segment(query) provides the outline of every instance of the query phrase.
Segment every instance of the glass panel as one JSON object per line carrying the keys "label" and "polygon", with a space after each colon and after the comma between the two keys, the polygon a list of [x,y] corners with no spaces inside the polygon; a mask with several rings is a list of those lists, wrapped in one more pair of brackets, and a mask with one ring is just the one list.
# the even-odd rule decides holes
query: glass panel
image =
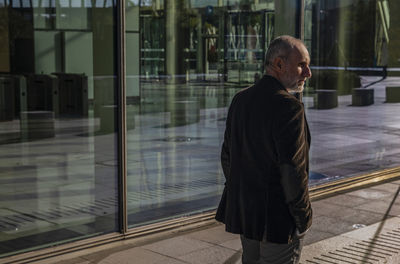
{"label": "glass panel", "polygon": [[118,230],[117,167],[116,129],[115,70],[115,7],[108,5],[96,7],[93,3],[105,1],[54,1],[5,1],[0,7],[0,189],[0,257],[25,251],[110,232]]}
{"label": "glass panel", "polygon": [[274,33],[274,1],[221,1],[150,0],[150,1],[128,1],[126,9],[127,30],[126,34],[127,68],[127,98],[128,200],[129,226],[135,226],[196,213],[216,208],[225,180],[220,167],[219,157],[228,105],[237,91],[251,84],[262,75],[264,52]]}
{"label": "glass panel", "polygon": [[307,112],[313,138],[311,153],[312,184],[318,184],[342,178],[365,174],[379,170],[400,166],[400,136],[398,132],[400,119],[397,113],[400,101],[400,61],[399,30],[400,22],[397,15],[400,8],[399,1],[373,0],[346,1],[342,0],[307,0],[305,14],[305,40],[310,50],[313,75],[308,84],[303,99],[307,108]]}

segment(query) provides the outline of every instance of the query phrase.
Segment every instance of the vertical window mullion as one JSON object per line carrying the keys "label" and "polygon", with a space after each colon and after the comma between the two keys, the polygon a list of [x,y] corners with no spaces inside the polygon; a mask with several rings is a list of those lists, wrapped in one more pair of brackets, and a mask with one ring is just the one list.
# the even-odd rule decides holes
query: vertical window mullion
{"label": "vertical window mullion", "polygon": [[125,50],[125,0],[117,1],[117,61],[118,99],[118,133],[119,169],[119,213],[120,233],[126,234],[128,229],[127,204],[127,183],[126,140],[126,73]]}
{"label": "vertical window mullion", "polygon": [[[296,20],[295,22],[296,24],[296,37],[304,41],[304,18],[305,0],[297,0]],[[302,101],[303,93],[303,92],[299,93],[296,93],[296,97],[300,100]]]}

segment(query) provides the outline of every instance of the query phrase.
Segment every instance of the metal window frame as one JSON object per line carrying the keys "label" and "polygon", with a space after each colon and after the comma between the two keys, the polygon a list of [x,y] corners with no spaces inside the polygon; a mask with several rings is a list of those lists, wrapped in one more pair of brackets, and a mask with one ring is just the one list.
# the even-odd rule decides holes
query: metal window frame
{"label": "metal window frame", "polygon": [[296,37],[304,41],[304,14],[305,4],[305,0],[297,0],[296,7],[297,7],[296,14]]}
{"label": "metal window frame", "polygon": [[[304,14],[305,4],[305,0],[297,0],[296,5],[296,17],[295,21],[296,25],[295,36],[303,41],[304,41]],[[295,95],[301,102],[303,98],[303,92],[301,92]]]}
{"label": "metal window frame", "polygon": [[125,33],[126,29],[125,12],[125,0],[117,1],[117,51],[117,84],[118,96],[117,100],[118,104],[118,112],[117,117],[118,123],[117,127],[118,135],[118,179],[119,186],[118,190],[119,204],[119,230],[121,234],[125,235],[128,231],[127,202],[127,150],[126,146],[127,140],[126,130],[127,132],[126,115],[126,46]]}

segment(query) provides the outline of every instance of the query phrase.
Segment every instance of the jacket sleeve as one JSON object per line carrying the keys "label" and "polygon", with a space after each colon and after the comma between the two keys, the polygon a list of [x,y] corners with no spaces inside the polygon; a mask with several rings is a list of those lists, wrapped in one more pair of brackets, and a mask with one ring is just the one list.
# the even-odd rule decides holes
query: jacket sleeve
{"label": "jacket sleeve", "polygon": [[231,109],[229,109],[228,116],[226,122],[226,126],[224,136],[224,140],[222,145],[221,154],[221,164],[225,178],[226,179],[230,178],[229,177],[230,171],[230,140],[231,128],[230,130],[231,119],[230,121],[231,116],[230,111],[231,113]]}
{"label": "jacket sleeve", "polygon": [[309,148],[307,140],[305,119],[303,106],[298,100],[286,100],[278,109],[279,113],[276,116],[275,124],[273,133],[278,159],[281,179],[280,180],[287,205],[299,232],[303,233],[307,231],[311,225],[312,217],[312,213],[311,204],[309,199],[308,186],[308,150]]}

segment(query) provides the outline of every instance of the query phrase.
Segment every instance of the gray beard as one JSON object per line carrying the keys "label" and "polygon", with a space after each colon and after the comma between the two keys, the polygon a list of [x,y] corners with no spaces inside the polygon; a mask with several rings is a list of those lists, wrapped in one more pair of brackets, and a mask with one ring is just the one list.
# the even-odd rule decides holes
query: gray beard
{"label": "gray beard", "polygon": [[288,88],[286,89],[290,92],[298,93],[303,92],[304,88],[304,85],[300,86],[299,86]]}

